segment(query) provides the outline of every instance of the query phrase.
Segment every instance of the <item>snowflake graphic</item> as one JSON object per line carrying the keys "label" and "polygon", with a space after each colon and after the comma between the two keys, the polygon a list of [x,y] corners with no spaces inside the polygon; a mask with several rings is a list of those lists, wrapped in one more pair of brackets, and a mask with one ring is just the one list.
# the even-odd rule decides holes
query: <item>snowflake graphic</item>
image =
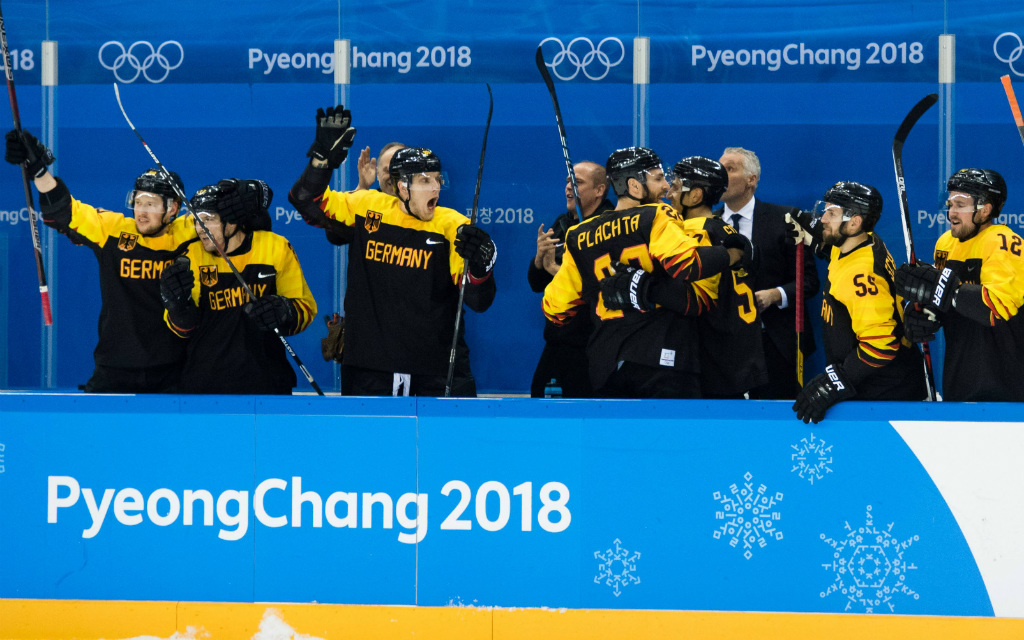
{"label": "snowflake graphic", "polygon": [[776,522],[781,519],[781,512],[770,510],[783,500],[783,495],[780,491],[772,496],[767,495],[767,487],[762,484],[754,492],[751,472],[746,472],[743,477],[745,481],[741,489],[735,484],[729,486],[729,496],[717,491],[712,495],[722,506],[722,510],[715,513],[715,519],[726,521],[712,534],[716,540],[728,535],[730,546],[735,547],[742,541],[744,556],[748,560],[752,557],[755,544],[760,548],[764,548],[770,539],[782,540],[784,534],[776,528]]}
{"label": "snowflake graphic", "polygon": [[895,612],[894,597],[899,594],[918,600],[921,595],[906,585],[907,572],[918,568],[912,563],[908,564],[904,557],[905,553],[920,536],[914,535],[901,542],[892,535],[893,523],[882,529],[875,525],[870,504],[866,509],[865,524],[855,529],[847,522],[845,526],[847,532],[841,539],[832,539],[822,532],[821,539],[834,549],[833,560],[821,566],[826,570],[834,573],[834,582],[819,596],[824,598],[836,592],[842,593],[847,599],[845,611],[851,611],[855,606],[864,608],[864,613],[876,613],[876,608],[887,607],[889,612]]}
{"label": "snowflake graphic", "polygon": [[622,548],[620,539],[616,538],[614,542],[614,551],[610,548],[603,552],[599,550],[594,552],[594,558],[601,561],[598,568],[599,573],[594,579],[595,584],[603,583],[613,588],[613,592],[616,597],[620,596],[622,588],[631,584],[640,584],[640,579],[636,574],[636,564],[642,554],[638,552],[630,553],[627,549]]}
{"label": "snowflake graphic", "polygon": [[796,473],[802,478],[807,480],[813,485],[815,481],[823,479],[825,475],[833,472],[830,466],[833,460],[832,455],[832,445],[827,446],[824,440],[816,439],[812,432],[809,439],[803,437],[799,443],[790,446],[795,452],[790,456],[793,463],[791,471]]}

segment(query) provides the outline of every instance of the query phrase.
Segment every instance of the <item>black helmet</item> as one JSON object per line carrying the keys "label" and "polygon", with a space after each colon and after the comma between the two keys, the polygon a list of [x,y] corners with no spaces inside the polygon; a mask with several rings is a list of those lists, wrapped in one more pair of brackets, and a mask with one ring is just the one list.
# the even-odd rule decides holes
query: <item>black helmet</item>
{"label": "black helmet", "polygon": [[658,155],[651,149],[640,147],[627,147],[613,152],[609,157],[606,163],[606,174],[617,196],[628,196],[628,180],[632,178],[637,180],[642,184],[646,183],[645,171],[661,167],[661,161]]}
{"label": "black helmet", "polygon": [[879,191],[872,186],[854,182],[837,182],[827,190],[823,197],[824,201],[838,205],[843,208],[846,216],[861,215],[864,221],[862,227],[863,231],[871,231],[881,215],[883,204],[882,197]]}
{"label": "black helmet", "polygon": [[209,185],[201,188],[194,194],[190,200],[190,208],[193,213],[206,212],[217,213],[216,201],[220,193],[218,185]]}
{"label": "black helmet", "polygon": [[682,179],[684,187],[691,189],[696,188],[702,188],[704,193],[702,204],[712,208],[719,203],[721,197],[727,189],[729,180],[727,171],[720,163],[712,159],[700,156],[692,156],[683,159],[676,163],[673,169],[674,176]]}
{"label": "black helmet", "polygon": [[1006,200],[1008,191],[1003,177],[996,171],[987,169],[965,168],[953,174],[947,182],[947,191],[957,191],[967,193],[977,198],[979,202],[992,204],[992,219],[998,216],[1000,211]]}
{"label": "black helmet", "polygon": [[389,165],[388,172],[393,182],[397,185],[404,177],[419,173],[442,172],[441,160],[429,149],[410,147],[405,147],[395,152]]}
{"label": "black helmet", "polygon": [[170,181],[160,169],[149,169],[136,179],[133,191],[129,200],[129,206],[134,206],[134,194],[140,191],[160,195],[175,202],[182,202],[177,191],[184,192],[183,184],[177,173],[169,171]]}

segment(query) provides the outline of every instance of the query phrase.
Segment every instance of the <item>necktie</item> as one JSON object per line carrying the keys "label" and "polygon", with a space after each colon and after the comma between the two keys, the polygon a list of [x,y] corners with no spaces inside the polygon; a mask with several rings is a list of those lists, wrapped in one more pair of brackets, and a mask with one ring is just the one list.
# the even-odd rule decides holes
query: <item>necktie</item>
{"label": "necktie", "polygon": [[740,228],[739,222],[742,216],[738,213],[734,213],[730,218],[730,225],[739,232]]}

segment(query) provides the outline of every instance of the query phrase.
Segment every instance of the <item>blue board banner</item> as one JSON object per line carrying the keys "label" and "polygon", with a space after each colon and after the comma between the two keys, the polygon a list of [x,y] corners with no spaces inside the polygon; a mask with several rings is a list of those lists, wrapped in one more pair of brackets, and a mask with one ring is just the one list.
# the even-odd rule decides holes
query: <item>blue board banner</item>
{"label": "blue board banner", "polygon": [[[208,398],[198,402],[170,398],[1,395],[0,548],[0,598],[335,603],[901,614],[960,616],[1019,616],[1021,579],[1011,511],[1021,500],[992,485],[977,494],[976,486],[1007,475],[1024,445],[1015,405],[842,404],[813,429],[796,421],[786,403],[478,400],[304,399]],[[961,446],[973,438],[977,451]]]}

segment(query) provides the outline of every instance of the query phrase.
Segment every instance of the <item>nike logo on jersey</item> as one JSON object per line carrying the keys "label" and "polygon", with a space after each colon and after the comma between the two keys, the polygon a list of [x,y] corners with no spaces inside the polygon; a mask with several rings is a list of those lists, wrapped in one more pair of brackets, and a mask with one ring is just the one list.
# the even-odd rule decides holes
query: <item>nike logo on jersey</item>
{"label": "nike logo on jersey", "polygon": [[427,239],[425,244],[431,245],[435,245],[444,243],[444,241],[442,240]]}
{"label": "nike logo on jersey", "polygon": [[271,277],[275,274],[273,273],[258,273],[258,278],[266,278]]}

